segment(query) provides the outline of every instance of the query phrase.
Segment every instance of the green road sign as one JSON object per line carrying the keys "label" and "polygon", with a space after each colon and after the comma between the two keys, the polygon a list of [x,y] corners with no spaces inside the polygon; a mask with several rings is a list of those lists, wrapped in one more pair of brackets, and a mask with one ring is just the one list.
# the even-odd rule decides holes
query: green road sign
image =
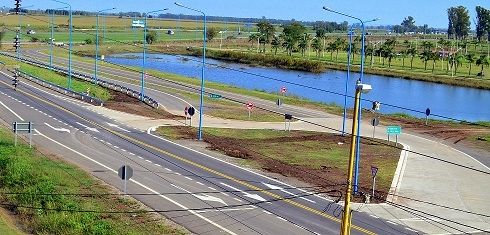
{"label": "green road sign", "polygon": [[221,99],[222,97],[222,95],[218,94],[210,94],[209,97],[213,99]]}
{"label": "green road sign", "polygon": [[388,126],[387,129],[387,134],[394,134],[398,135],[401,134],[401,127],[399,126]]}

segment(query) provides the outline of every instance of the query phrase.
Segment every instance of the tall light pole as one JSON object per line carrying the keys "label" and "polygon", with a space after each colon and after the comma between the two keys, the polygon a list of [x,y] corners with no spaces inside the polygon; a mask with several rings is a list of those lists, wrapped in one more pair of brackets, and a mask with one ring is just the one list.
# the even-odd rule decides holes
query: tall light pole
{"label": "tall light pole", "polygon": [[164,8],[166,9],[157,10],[148,12],[145,14],[144,27],[143,49],[143,61],[141,73],[141,90],[140,94],[141,94],[140,100],[144,102],[145,83],[146,56],[146,52],[147,48],[146,49],[147,43],[147,23],[148,15],[152,13],[160,12],[168,10],[168,8]]}
{"label": "tall light pole", "polygon": [[353,29],[354,25],[353,24],[350,28],[348,33],[349,37],[348,59],[347,62],[347,74],[345,84],[344,103],[343,119],[342,126],[342,136],[346,135],[345,134],[346,119],[347,111],[347,96],[348,86],[348,82],[350,78],[351,58],[352,43]]}
{"label": "tall light pole", "polygon": [[95,53],[94,76],[94,83],[97,84],[98,84],[98,79],[97,75],[98,69],[98,55],[99,37],[99,14],[103,12],[113,10],[117,8],[108,8],[110,9],[106,9],[98,11],[96,15],[96,44]]}
{"label": "tall light pole", "polygon": [[[336,11],[326,7],[323,7],[324,10],[331,12],[351,18],[357,20],[361,23],[362,34],[361,41],[361,55],[360,76],[359,81],[362,82],[364,74],[365,47],[365,23],[369,22],[373,22],[379,20],[379,17],[368,21],[364,21],[357,17],[352,16],[341,12]],[[357,193],[358,189],[359,168],[360,154],[360,128],[357,128],[356,139],[357,144],[356,145],[356,160],[355,164],[354,185],[354,193]],[[358,115],[359,116],[357,125],[360,127],[361,118],[362,114],[362,106],[363,105],[359,104]]]}
{"label": "tall light pole", "polygon": [[202,121],[203,113],[203,109],[204,89],[205,64],[206,52],[206,15],[203,11],[188,7],[177,2],[175,2],[175,5],[200,13],[203,15],[203,30],[204,28],[203,36],[203,41],[202,62],[201,83],[200,98],[199,119],[198,136],[198,140],[202,140],[202,125],[203,119]]}
{"label": "tall light pole", "polygon": [[[19,30],[18,37],[19,42],[20,42],[22,34],[22,26],[23,22],[22,19],[23,12],[22,14],[22,9],[25,9],[33,7],[35,5],[32,5],[28,6],[20,8],[19,15]],[[19,43],[19,46],[17,50],[17,59],[20,60],[21,52],[21,43]],[[27,14],[26,12],[25,14]]]}
{"label": "tall light pole", "polygon": [[63,8],[52,9],[51,16],[51,30],[50,47],[50,70],[52,70],[53,64],[53,50],[54,44],[53,46],[54,40],[54,21],[55,11],[58,10],[66,8],[67,7],[61,7]]}
{"label": "tall light pole", "polygon": [[72,10],[71,5],[65,2],[60,1],[56,0],[52,0],[52,1],[66,5],[69,9],[69,55],[68,64],[69,62],[68,69],[68,89],[71,90],[72,76],[72,52],[73,40],[72,35],[73,28],[72,21]]}

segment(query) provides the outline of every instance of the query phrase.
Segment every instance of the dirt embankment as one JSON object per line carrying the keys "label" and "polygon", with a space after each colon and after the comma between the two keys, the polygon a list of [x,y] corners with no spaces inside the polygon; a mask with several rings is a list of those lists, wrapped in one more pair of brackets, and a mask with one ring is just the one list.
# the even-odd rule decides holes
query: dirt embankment
{"label": "dirt embankment", "polygon": [[125,94],[121,92],[113,91],[111,89],[111,99],[103,104],[107,108],[119,111],[137,115],[148,117],[156,119],[183,119],[184,117],[172,114],[162,109],[155,109],[145,104],[138,99],[134,97]]}

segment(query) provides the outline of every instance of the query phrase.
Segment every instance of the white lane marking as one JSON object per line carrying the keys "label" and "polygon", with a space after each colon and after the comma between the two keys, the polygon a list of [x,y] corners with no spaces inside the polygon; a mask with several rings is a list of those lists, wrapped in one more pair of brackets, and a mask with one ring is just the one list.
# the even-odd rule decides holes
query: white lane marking
{"label": "white lane marking", "polygon": [[9,111],[13,114],[19,119],[22,121],[26,121],[25,120],[11,109],[4,104],[4,103],[0,101],[0,104]]}
{"label": "white lane marking", "polygon": [[144,160],[147,162],[152,163],[150,160],[146,159]]}
{"label": "white lane marking", "polygon": [[161,165],[156,163],[154,165],[158,167],[161,167]]}
{"label": "white lane marking", "polygon": [[398,225],[396,223],[391,221],[387,221],[387,223],[389,223],[393,225]]}
{"label": "white lane marking", "polygon": [[243,201],[239,199],[234,197],[233,199],[239,202],[243,202]]}
{"label": "white lane marking", "polygon": [[375,218],[375,219],[379,219],[379,217],[371,214],[368,216]]}
{"label": "white lane marking", "polygon": [[262,210],[263,212],[270,215],[271,214],[273,214],[271,212],[264,210]]}
{"label": "white lane marking", "polygon": [[232,211],[237,211],[252,210],[256,208],[250,207],[246,207],[244,208],[237,208],[221,209],[211,209],[203,210],[195,211],[199,213],[213,212],[217,212]]}
{"label": "white lane marking", "polygon": [[[161,194],[153,189],[133,179],[130,179],[130,181],[151,192],[180,207],[185,210],[187,210],[194,215],[213,225],[226,232],[230,234],[237,235],[237,234],[220,225],[192,210],[183,205],[176,201],[166,196]],[[38,134],[49,140],[75,153],[99,165],[116,174],[118,174],[119,173],[115,170],[89,157],[61,143],[56,141],[57,140],[52,139],[41,133]]]}
{"label": "white lane marking", "polygon": [[216,189],[212,187],[207,187],[211,190],[216,191]]}
{"label": "white lane marking", "polygon": [[417,231],[408,227],[406,227],[404,228],[410,231],[415,232]]}
{"label": "white lane marking", "polygon": [[268,201],[259,195],[257,194],[251,194],[238,189],[239,188],[236,188],[227,184],[221,182],[220,184],[231,189],[236,190],[234,191],[239,191],[244,194],[244,196],[254,199],[258,201],[259,201],[263,202]]}
{"label": "white lane marking", "polygon": [[119,147],[115,145],[113,147],[117,149],[119,149]]}
{"label": "white lane marking", "polygon": [[120,127],[117,125],[107,122],[106,122],[108,125],[115,128],[123,131],[126,132],[130,133],[130,131]]}
{"label": "white lane marking", "polygon": [[136,154],[130,152],[129,154],[133,156]]}
{"label": "white lane marking", "polygon": [[287,220],[281,217],[277,216],[275,217],[283,221],[287,222]]}
{"label": "white lane marking", "polygon": [[176,172],[173,174],[179,175],[179,176],[183,174],[180,174],[182,173]]}
{"label": "white lane marking", "polygon": [[69,129],[63,128],[56,128],[45,122],[44,124],[49,127],[56,131],[60,132],[64,132],[71,133]]}
{"label": "white lane marking", "polygon": [[172,172],[172,170],[168,168],[163,168],[166,170]]}
{"label": "white lane marking", "polygon": [[197,184],[205,186],[204,185],[204,184],[198,181],[196,181]]}
{"label": "white lane marking", "polygon": [[152,130],[157,130],[155,129],[159,126],[155,126],[147,129],[146,133],[156,138],[172,144],[176,146],[180,147],[209,158],[220,162],[242,170],[252,174],[263,178],[268,180],[285,186],[289,188],[295,188],[295,189],[304,193],[310,194],[317,198],[330,202],[334,201],[332,200],[327,198],[306,190],[294,187],[289,184],[280,181],[261,174],[237,165],[231,163],[215,157],[209,155],[198,151],[188,147],[182,145],[171,141],[156,135],[152,134],[151,133]]}
{"label": "white lane marking", "polygon": [[212,201],[220,203],[226,205],[224,206],[228,206],[227,203],[223,202],[225,201],[221,199],[216,197],[204,194],[195,194],[185,189],[174,184],[171,184],[172,186],[177,188],[185,192],[190,194],[195,197],[201,200],[208,201]]}
{"label": "white lane marking", "polygon": [[187,176],[185,176],[185,178],[192,181],[193,179]]}
{"label": "white lane marking", "polygon": [[87,126],[78,122],[76,122],[77,124],[87,129],[88,130],[95,132],[99,133],[97,132],[99,132],[96,128],[90,127]]}
{"label": "white lane marking", "polygon": [[[287,191],[281,187],[280,187],[276,185],[266,183],[262,182],[262,184],[263,184],[269,188],[273,190],[278,190],[294,197],[298,197],[299,196],[295,194]],[[299,198],[312,203],[317,203],[314,201],[303,197],[299,197]]]}
{"label": "white lane marking", "polygon": [[221,194],[225,196],[230,196],[228,194],[224,192],[220,192]]}

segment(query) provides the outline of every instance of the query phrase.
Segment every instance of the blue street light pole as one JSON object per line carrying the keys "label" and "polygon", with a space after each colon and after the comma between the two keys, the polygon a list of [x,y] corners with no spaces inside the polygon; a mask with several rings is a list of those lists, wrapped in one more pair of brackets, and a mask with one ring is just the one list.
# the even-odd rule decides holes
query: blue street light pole
{"label": "blue street light pole", "polygon": [[67,7],[63,7],[61,8],[53,9],[51,13],[51,30],[50,47],[50,70],[52,70],[53,64],[53,50],[54,44],[53,46],[54,40],[54,23],[55,11],[58,10],[66,8]]}
{"label": "blue street light pole", "polygon": [[[364,21],[359,18],[340,12],[330,9],[326,7],[323,7],[324,10],[332,12],[341,15],[357,20],[361,23],[362,34],[361,39],[361,55],[360,76],[359,80],[361,83],[364,75],[365,46],[365,23],[379,20],[379,17],[369,21]],[[357,124],[359,128],[357,128],[356,139],[356,149],[355,156],[356,154],[355,168],[353,189],[353,193],[356,194],[358,191],[359,172],[360,154],[360,128],[362,109],[361,103],[359,104]],[[359,99],[361,100],[361,95],[359,95]]]}
{"label": "blue street light pole", "polygon": [[194,11],[202,14],[203,16],[203,42],[202,61],[201,82],[200,98],[199,119],[198,136],[198,140],[202,140],[202,125],[203,119],[202,121],[203,113],[203,109],[204,89],[205,65],[206,51],[206,15],[203,11],[188,7],[177,2],[175,2],[175,5]]}
{"label": "blue street light pole", "polygon": [[71,59],[73,42],[72,33],[73,29],[72,20],[72,9],[71,5],[65,2],[60,1],[56,0],[52,0],[52,1],[66,5],[69,9],[69,59],[68,64],[69,62],[68,69],[68,89],[71,90],[72,78],[72,57]]}
{"label": "blue street light pole", "polygon": [[98,69],[98,55],[99,37],[99,14],[103,12],[113,10],[117,8],[109,8],[111,9],[106,9],[98,11],[96,15],[96,42],[95,55],[94,74],[94,84],[98,84],[98,79],[97,75]]}
{"label": "blue street light pole", "polygon": [[145,81],[145,75],[146,57],[146,53],[147,47],[146,49],[147,41],[147,23],[148,15],[152,13],[160,12],[168,10],[168,8],[164,8],[166,9],[152,11],[148,12],[145,14],[144,27],[143,49],[143,61],[141,73],[141,95],[140,100],[143,101],[144,101],[144,97]]}

